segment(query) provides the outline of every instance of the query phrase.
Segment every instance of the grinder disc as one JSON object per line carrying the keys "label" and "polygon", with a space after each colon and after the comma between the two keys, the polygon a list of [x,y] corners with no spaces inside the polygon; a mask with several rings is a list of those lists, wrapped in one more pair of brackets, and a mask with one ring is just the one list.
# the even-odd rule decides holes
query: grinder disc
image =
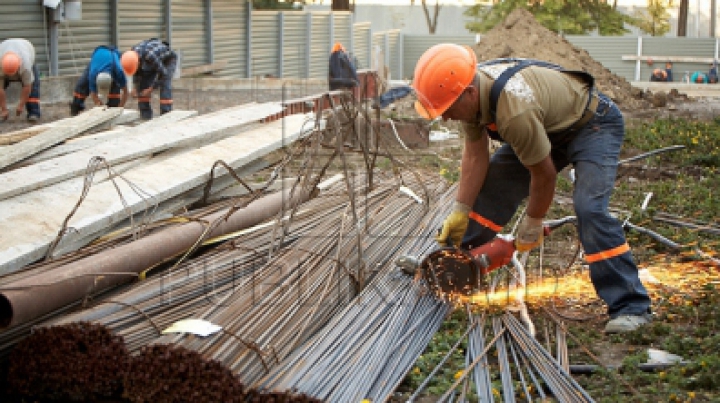
{"label": "grinder disc", "polygon": [[441,297],[449,297],[454,294],[466,295],[472,295],[480,289],[479,269],[476,263],[469,253],[457,248],[448,247],[433,252],[426,257],[421,264],[421,268],[423,275],[431,290],[437,295]]}

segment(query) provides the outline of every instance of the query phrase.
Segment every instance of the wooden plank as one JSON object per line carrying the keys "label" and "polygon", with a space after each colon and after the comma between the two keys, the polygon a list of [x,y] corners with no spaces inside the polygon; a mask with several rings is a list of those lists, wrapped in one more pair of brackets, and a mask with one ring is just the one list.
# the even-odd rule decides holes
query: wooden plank
{"label": "wooden plank", "polygon": [[[273,151],[280,149],[303,135],[302,130],[311,131],[314,125],[306,124],[306,115],[294,115],[286,118],[268,123],[257,129],[239,134],[167,159],[157,163],[144,164],[125,173],[120,181],[101,183],[91,188],[82,204],[68,224],[72,231],[68,231],[63,242],[73,242],[115,225],[131,215],[146,210],[151,210],[154,205],[182,194],[205,183],[210,169],[216,161],[221,160],[236,170]],[[0,201],[0,245],[4,245],[0,252],[0,275],[14,272],[26,265],[43,257],[57,234],[65,218],[74,208],[80,195],[81,187],[59,184]],[[122,196],[118,197],[118,188]]]}
{"label": "wooden plank", "polygon": [[153,119],[132,127],[125,127],[73,138],[68,140],[64,143],[43,151],[23,161],[27,164],[35,164],[56,157],[86,149],[121,136],[125,136],[136,130],[146,130],[165,125],[171,122],[177,122],[192,117],[197,116],[197,111],[191,111],[175,110]]}
{"label": "wooden plank", "polygon": [[[46,131],[51,128],[66,124],[73,118],[71,117],[44,124],[38,125],[28,128],[0,135],[0,145],[5,146],[15,144]],[[117,125],[129,123],[139,118],[139,111],[133,110],[123,109],[122,114],[108,122],[104,124],[105,126],[110,127]],[[103,125],[97,127],[103,129]]]}
{"label": "wooden plank", "polygon": [[0,168],[4,168],[12,164],[30,156],[103,123],[120,115],[122,112],[122,108],[102,108],[98,107],[67,121],[67,123],[60,124],[44,132],[10,146],[0,156]]}
{"label": "wooden plank", "polygon": [[627,55],[623,55],[621,60],[632,61],[638,61],[636,60],[644,61],[653,60],[654,62],[658,62],[662,63],[667,61],[674,62],[701,63],[705,63],[710,64],[716,60],[712,58],[702,57],[674,56],[649,56]]}
{"label": "wooden plank", "polygon": [[203,115],[177,123],[169,122],[152,126],[153,130],[133,130],[131,134],[114,139],[83,150],[10,171],[0,175],[0,199],[5,199],[43,187],[81,174],[85,171],[87,162],[94,156],[101,156],[111,164],[115,164],[176,147],[183,147],[193,144],[199,144],[232,134],[241,126],[261,120],[265,117],[278,113],[283,109],[278,103],[265,103],[226,109],[222,114]]}

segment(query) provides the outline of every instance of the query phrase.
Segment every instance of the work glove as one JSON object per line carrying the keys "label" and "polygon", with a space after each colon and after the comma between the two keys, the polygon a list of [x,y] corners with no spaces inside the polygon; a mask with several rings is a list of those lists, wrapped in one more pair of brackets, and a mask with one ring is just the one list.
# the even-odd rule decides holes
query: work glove
{"label": "work glove", "polygon": [[5,109],[5,110],[0,111],[0,120],[5,121],[8,119],[9,115],[9,110]]}
{"label": "work glove", "polygon": [[24,110],[24,106],[20,105],[16,108],[16,116],[21,116]]}
{"label": "work glove", "polygon": [[442,246],[449,246],[448,237],[452,245],[458,247],[461,245],[463,237],[468,227],[470,207],[460,202],[456,202],[452,212],[445,220],[440,234],[436,237],[436,241]]}
{"label": "work glove", "polygon": [[515,244],[517,251],[522,252],[530,251],[532,249],[540,245],[543,240],[544,231],[542,218],[535,218],[525,215],[522,220],[518,228]]}

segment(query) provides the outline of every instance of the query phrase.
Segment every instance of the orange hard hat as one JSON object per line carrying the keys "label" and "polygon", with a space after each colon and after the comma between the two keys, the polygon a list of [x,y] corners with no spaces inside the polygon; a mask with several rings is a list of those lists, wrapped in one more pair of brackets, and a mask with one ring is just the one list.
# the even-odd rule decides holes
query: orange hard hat
{"label": "orange hard hat", "polygon": [[339,51],[345,51],[345,50],[344,46],[339,42],[336,42],[333,47],[332,49],[332,53]]}
{"label": "orange hard hat", "polygon": [[439,44],[433,46],[424,53],[417,62],[414,74],[413,87],[418,99],[415,103],[415,109],[423,118],[434,119],[443,114],[458,98],[474,78],[477,67],[477,57],[470,47],[453,44]]}
{"label": "orange hard hat", "polygon": [[123,70],[127,75],[131,76],[135,74],[138,68],[139,62],[139,56],[137,52],[133,50],[128,51],[124,52],[121,58],[121,63]]}
{"label": "orange hard hat", "polygon": [[21,63],[21,59],[16,53],[12,52],[7,52],[2,58],[2,70],[4,74],[8,76],[16,74],[20,67]]}

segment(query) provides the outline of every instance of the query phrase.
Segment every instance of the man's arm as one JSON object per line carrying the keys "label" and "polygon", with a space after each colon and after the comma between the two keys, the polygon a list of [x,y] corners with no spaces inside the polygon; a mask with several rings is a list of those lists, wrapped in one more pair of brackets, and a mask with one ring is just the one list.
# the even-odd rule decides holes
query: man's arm
{"label": "man's arm", "polygon": [[16,113],[18,116],[21,115],[29,98],[31,92],[32,86],[32,84],[30,84],[22,87],[22,88],[18,105],[16,109]]}
{"label": "man's arm", "polygon": [[128,87],[126,86],[121,89],[121,99],[119,105],[119,107],[124,107],[127,101],[128,97]]}
{"label": "man's arm", "polygon": [[0,85],[0,119],[2,120],[7,119],[9,113],[7,108],[6,97],[4,89]]}
{"label": "man's arm", "polygon": [[526,166],[530,172],[531,177],[529,193],[530,195],[527,206],[526,214],[531,217],[536,218],[543,218],[547,212],[553,200],[557,176],[557,172],[550,156],[549,155],[535,165]]}
{"label": "man's arm", "polygon": [[482,134],[478,139],[473,139],[469,136],[466,137],[461,164],[461,170],[456,201],[472,207],[479,192],[483,185],[489,165],[490,154],[489,149],[489,137],[484,130]]}

